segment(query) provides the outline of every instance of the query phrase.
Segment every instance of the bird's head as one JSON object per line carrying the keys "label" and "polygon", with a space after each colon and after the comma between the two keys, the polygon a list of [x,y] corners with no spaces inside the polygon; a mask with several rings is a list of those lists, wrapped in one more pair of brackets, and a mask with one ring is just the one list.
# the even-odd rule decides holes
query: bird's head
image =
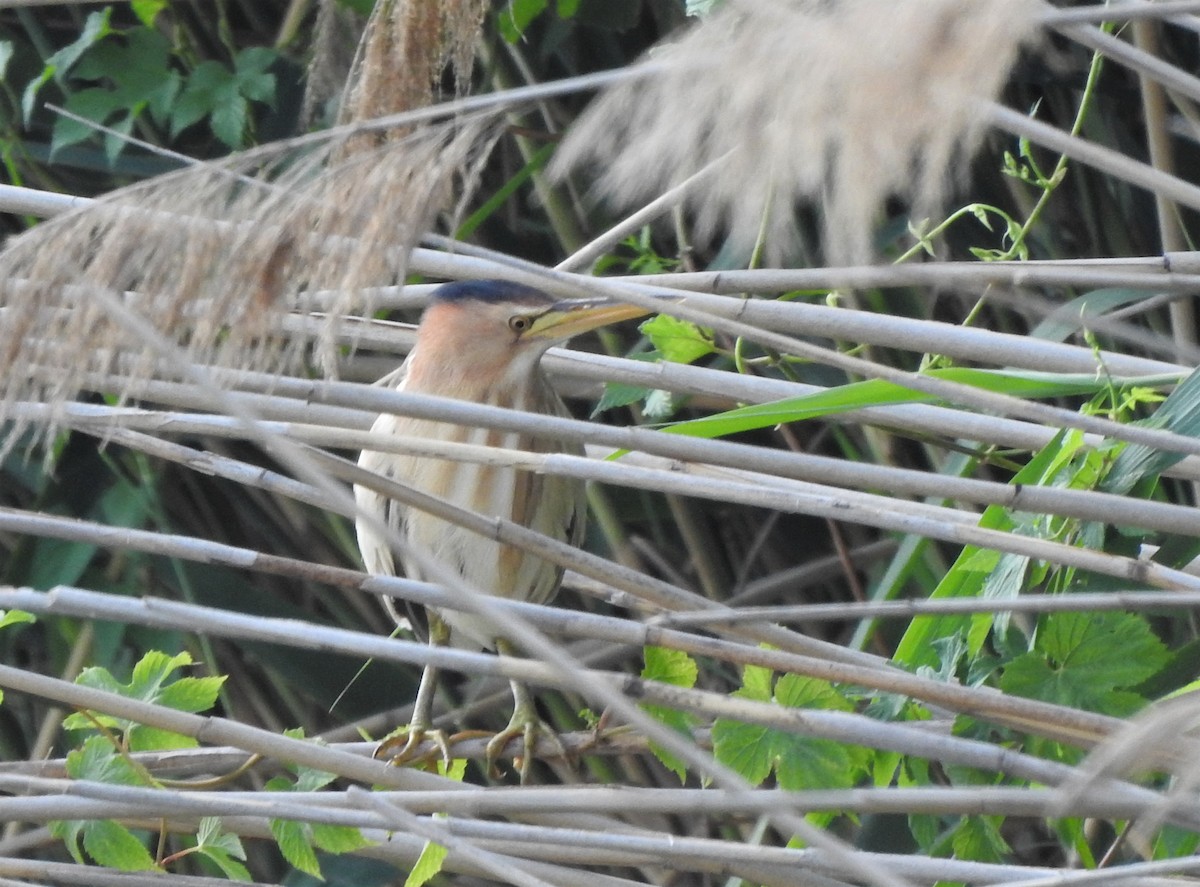
{"label": "bird's head", "polygon": [[421,321],[414,363],[409,373],[417,376],[414,382],[427,389],[469,385],[504,386],[521,383],[534,372],[542,354],[549,348],[582,333],[617,321],[647,315],[647,309],[612,301],[580,299],[559,300],[531,286],[500,280],[476,280],[447,283],[434,291]]}

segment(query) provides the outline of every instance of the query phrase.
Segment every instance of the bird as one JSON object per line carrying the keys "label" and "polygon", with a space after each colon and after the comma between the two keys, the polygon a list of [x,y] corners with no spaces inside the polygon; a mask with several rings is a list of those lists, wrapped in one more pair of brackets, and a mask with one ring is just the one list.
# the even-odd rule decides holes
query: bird
{"label": "bird", "polygon": [[[443,284],[433,291],[419,323],[415,346],[398,371],[380,381],[400,390],[558,416],[570,415],[541,368],[541,358],[549,348],[591,329],[650,313],[638,306],[598,299],[557,299],[532,286],[503,280],[464,280]],[[356,535],[365,570],[373,574],[396,575],[398,566],[408,578],[423,579],[421,567],[406,550],[408,544],[418,546],[473,587],[500,598],[546,604],[558,593],[563,568],[535,555],[402,504],[364,485],[355,485]],[[484,515],[506,519],[577,547],[582,541],[587,514],[582,481],[502,467],[367,450],[361,452],[358,464],[364,469]],[[580,446],[524,433],[482,428],[384,413],[372,425],[372,433],[540,452],[583,453]],[[429,644],[515,655],[514,639],[503,636],[480,614],[429,607],[425,610]],[[539,735],[559,742],[556,734],[540,720],[529,688],[513,681],[514,712],[508,726],[487,742],[486,765],[492,773],[508,742],[520,735],[525,742],[519,777],[525,783]],[[432,729],[432,708],[438,673],[433,664],[424,666],[409,725],[384,742],[404,746],[390,759],[397,764],[410,763],[424,739],[434,739],[448,760],[449,744],[443,732]],[[399,625],[409,621],[389,597],[383,603]],[[394,549],[379,527],[397,534],[406,545]]]}

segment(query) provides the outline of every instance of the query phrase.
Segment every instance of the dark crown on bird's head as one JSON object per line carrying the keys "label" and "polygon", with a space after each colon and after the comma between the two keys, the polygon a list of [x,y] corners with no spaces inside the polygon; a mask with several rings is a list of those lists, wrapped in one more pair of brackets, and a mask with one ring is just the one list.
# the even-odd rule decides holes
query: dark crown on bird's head
{"label": "dark crown on bird's head", "polygon": [[504,280],[493,279],[456,281],[444,284],[433,291],[430,296],[431,303],[441,303],[458,304],[469,301],[477,301],[490,304],[539,304],[553,301],[552,297],[531,286]]}

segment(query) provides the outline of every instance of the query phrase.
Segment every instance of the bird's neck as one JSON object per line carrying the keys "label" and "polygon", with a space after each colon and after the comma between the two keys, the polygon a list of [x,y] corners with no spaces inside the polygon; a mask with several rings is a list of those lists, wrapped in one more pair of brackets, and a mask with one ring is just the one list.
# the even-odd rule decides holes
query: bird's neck
{"label": "bird's neck", "polygon": [[405,382],[405,390],[495,405],[514,406],[517,393],[539,386],[538,355],[522,355],[523,360],[512,360],[505,356],[491,360],[486,353],[461,352],[458,360],[445,362],[426,359],[420,346],[412,352]]}

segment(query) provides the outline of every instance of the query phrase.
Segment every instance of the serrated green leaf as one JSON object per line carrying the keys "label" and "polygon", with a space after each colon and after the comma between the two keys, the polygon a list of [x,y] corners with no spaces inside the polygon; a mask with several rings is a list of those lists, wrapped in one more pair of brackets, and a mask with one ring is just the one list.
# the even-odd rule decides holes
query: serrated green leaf
{"label": "serrated green leaf", "polygon": [[154,698],[165,679],[181,667],[192,664],[192,657],[185,651],[173,656],[161,651],[153,650],[146,653],[134,666],[129,689],[131,693],[136,694],[133,698],[148,700]]}
{"label": "serrated green leaf", "polygon": [[1001,863],[1012,850],[999,832],[999,826],[1004,817],[966,816],[955,830],[951,841],[955,858],[979,862]]}
{"label": "serrated green leaf", "polygon": [[641,673],[642,678],[687,688],[694,687],[698,674],[698,668],[695,660],[685,652],[664,648],[651,646],[644,649],[643,654],[645,663]]}
{"label": "serrated green leaf", "polygon": [[249,117],[249,108],[245,98],[229,90],[224,94],[216,106],[211,110],[210,125],[213,132],[225,145],[235,149],[242,146]]}
{"label": "serrated green leaf", "polygon": [[441,872],[444,861],[448,853],[448,848],[428,840],[424,846],[418,859],[414,864],[404,883],[404,887],[422,887]]}
{"label": "serrated green leaf", "polygon": [[205,677],[184,677],[162,688],[155,699],[160,704],[181,711],[195,713],[207,710],[215,705],[227,676],[209,676]]}
{"label": "serrated green leaf", "polygon": [[198,741],[191,737],[171,731],[142,725],[134,725],[128,729],[128,739],[130,751],[135,752],[160,751],[198,747]]}
{"label": "serrated green leaf", "polygon": [[112,820],[94,820],[85,825],[82,831],[83,847],[91,858],[101,865],[127,872],[151,870],[157,868],[153,859],[146,847],[130,830]]}
{"label": "serrated green leaf", "polygon": [[[643,650],[645,664],[641,673],[642,678],[688,688],[694,687],[698,674],[698,668],[695,661],[685,652],[656,647],[648,647]],[[696,718],[688,713],[657,705],[644,705],[643,709],[665,725],[684,736],[691,738],[691,729],[696,722]],[[683,760],[653,740],[650,744],[651,751],[662,764],[678,776],[681,782],[686,781],[687,767]]]}
{"label": "serrated green leaf", "polygon": [[594,418],[607,410],[628,405],[639,402],[649,395],[651,389],[618,382],[609,382],[605,384],[603,393],[592,412],[592,418]]}
{"label": "serrated green leaf", "polygon": [[732,768],[753,786],[761,785],[770,773],[774,763],[774,748],[769,728],[718,718],[711,729],[714,754],[718,761]]}
{"label": "serrated green leaf", "polygon": [[228,852],[218,848],[206,847],[197,851],[219,868],[228,879],[239,882],[250,883],[253,879],[245,865],[237,859],[233,858]]}
{"label": "serrated green leaf", "polygon": [[[645,711],[667,727],[687,738],[691,739],[691,730],[697,721],[694,715],[662,706],[648,704],[641,706]],[[664,766],[678,777],[681,783],[685,782],[687,777],[687,765],[683,759],[657,742],[651,740],[648,745],[652,753]]]}
{"label": "serrated green leaf", "polygon": [[661,354],[662,358],[670,362],[688,364],[715,351],[711,330],[706,330],[688,321],[662,314],[642,323],[639,327],[639,331],[650,339],[655,349]]}
{"label": "serrated green leaf", "polygon": [[1169,654],[1142,617],[1124,613],[1062,613],[1048,616],[1039,628],[1035,650],[1015,659],[1005,667],[999,684],[1006,693],[1117,715],[1130,714],[1130,706],[1139,707],[1140,697],[1124,691],[1146,680],[1168,663]]}
{"label": "serrated green leaf", "polygon": [[287,820],[272,819],[270,823],[270,829],[282,854],[289,864],[300,871],[321,879],[319,862],[303,823]]}
{"label": "serrated green leaf", "polygon": [[742,687],[734,694],[740,697],[760,701],[770,701],[773,694],[772,686],[773,674],[771,670],[760,666],[745,665],[742,672]]}
{"label": "serrated green leaf", "polygon": [[83,855],[81,840],[83,829],[88,825],[90,821],[78,820],[70,820],[66,821],[52,821],[48,823],[48,830],[52,837],[62,841],[73,859],[80,865],[86,865],[86,860]]}
{"label": "serrated green leaf", "polygon": [[341,853],[352,852],[370,846],[374,843],[364,837],[358,828],[353,827],[319,823],[311,823],[311,832],[313,844],[319,849],[332,853]]}
{"label": "serrated green leaf", "polygon": [[108,739],[103,736],[91,736],[80,747],[69,752],[66,759],[66,772],[73,779],[120,785],[144,785],[145,781],[128,759],[119,754]]}
{"label": "serrated green leaf", "polygon": [[790,707],[800,707],[839,711],[850,711],[854,706],[828,682],[820,679],[788,673],[782,676],[776,683],[774,693],[776,701],[782,705]]}

